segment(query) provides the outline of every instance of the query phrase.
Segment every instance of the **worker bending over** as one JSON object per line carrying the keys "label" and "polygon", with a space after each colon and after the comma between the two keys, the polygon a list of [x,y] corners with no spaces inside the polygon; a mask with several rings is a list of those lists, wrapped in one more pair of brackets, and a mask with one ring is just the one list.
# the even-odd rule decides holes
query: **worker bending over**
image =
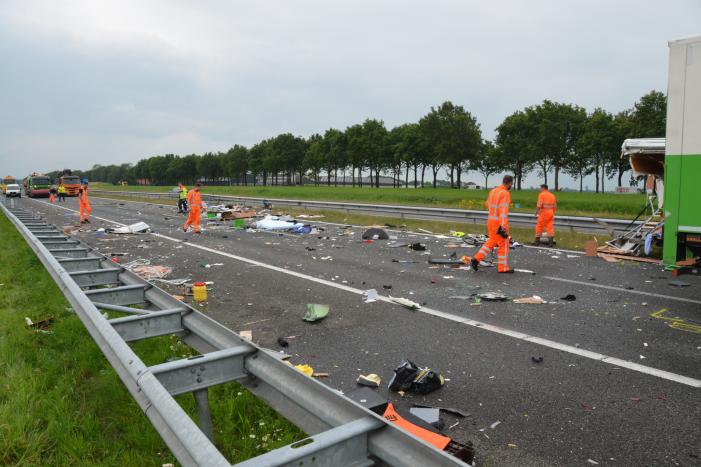
{"label": "worker bending over", "polygon": [[509,191],[513,183],[513,177],[507,174],[503,179],[503,184],[495,188],[490,191],[486,202],[486,206],[488,210],[488,219],[487,223],[488,239],[483,245],[479,251],[470,261],[472,269],[476,271],[480,261],[496,247],[498,248],[498,257],[497,268],[499,273],[513,273],[508,264],[508,255],[510,246],[509,239],[508,212],[511,200]]}
{"label": "worker bending over", "polygon": [[88,186],[86,182],[80,186],[78,193],[78,199],[80,218],[80,223],[90,223],[90,219],[91,207],[88,196]]}
{"label": "worker bending over", "polygon": [[187,201],[190,207],[189,213],[186,221],[183,227],[183,231],[187,232],[189,227],[192,225],[195,233],[200,235],[200,215],[202,207],[201,194],[200,196],[201,184],[198,182],[193,189],[190,190],[187,195]]}
{"label": "worker bending over", "polygon": [[183,214],[187,213],[187,200],[188,192],[186,187],[182,183],[178,183],[179,191],[178,196],[179,194],[178,205],[178,212]]}
{"label": "worker bending over", "polygon": [[543,184],[538,197],[536,210],[537,220],[535,231],[535,245],[539,245],[541,236],[545,230],[547,233],[547,244],[551,247],[554,243],[554,217],[557,207],[557,203],[555,195],[548,190],[548,185]]}

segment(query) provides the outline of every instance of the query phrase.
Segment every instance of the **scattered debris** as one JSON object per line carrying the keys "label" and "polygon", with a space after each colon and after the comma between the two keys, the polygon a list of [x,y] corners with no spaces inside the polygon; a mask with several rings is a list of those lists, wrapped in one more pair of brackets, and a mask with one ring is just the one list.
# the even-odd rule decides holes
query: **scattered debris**
{"label": "scattered debris", "polygon": [[668,282],[668,286],[669,285],[681,288],[690,286],[691,284],[687,282],[679,280],[672,280]]}
{"label": "scattered debris", "polygon": [[515,268],[516,269],[512,269],[516,272],[529,274],[533,275],[537,274],[534,271],[525,269],[521,269]]}
{"label": "scattered debris", "polygon": [[415,263],[418,261],[412,260],[402,260],[392,259],[392,262],[395,263]]}
{"label": "scattered debris", "polygon": [[307,311],[303,318],[304,321],[313,322],[320,320],[324,318],[328,315],[329,311],[329,305],[317,304],[307,304]]}
{"label": "scattered debris", "polygon": [[314,377],[319,378],[324,377],[328,377],[331,375],[327,372],[315,372],[311,375]]}
{"label": "scattered debris", "polygon": [[470,414],[461,410],[456,408],[452,408],[435,406],[426,405],[417,403],[414,403],[413,406],[423,408],[433,408],[438,409],[442,411],[450,413],[454,415],[462,418],[470,416]]}
{"label": "scattered debris", "polygon": [[418,394],[425,395],[438,389],[444,385],[445,381],[444,377],[429,368],[420,368],[409,360],[405,360],[394,370],[394,374],[389,383],[389,389],[393,391],[410,391]]}
{"label": "scattered debris", "polygon": [[541,296],[534,295],[533,296],[514,299],[513,302],[519,304],[543,304],[548,302],[544,300],[540,297]]}
{"label": "scattered debris", "polygon": [[374,240],[388,240],[389,237],[386,231],[380,228],[373,227],[369,228],[363,232],[362,237],[363,240],[371,239]]}
{"label": "scattered debris", "polygon": [[28,317],[25,317],[25,322],[27,327],[30,327],[38,331],[46,331],[54,321],[54,316],[50,316],[35,322]]}
{"label": "scattered debris", "polygon": [[404,298],[388,296],[389,300],[412,310],[417,310],[421,308],[421,305],[417,303],[410,300]]}
{"label": "scattered debris", "polygon": [[252,330],[242,330],[244,331],[240,331],[239,334],[242,338],[248,340],[248,341],[252,341]]}
{"label": "scattered debris", "polygon": [[542,363],[544,359],[543,358],[542,356],[536,357],[535,356],[531,356],[531,360],[535,363],[538,364]]}
{"label": "scattered debris", "polygon": [[509,299],[508,298],[505,294],[501,293],[493,292],[484,292],[486,293],[481,293],[477,295],[480,298],[487,301],[506,301]]}
{"label": "scattered debris", "polygon": [[314,373],[314,371],[312,367],[307,364],[298,364],[293,367],[302,373],[310,377],[312,377]]}
{"label": "scattered debris", "polygon": [[392,285],[384,285],[383,283],[382,288],[385,290],[390,290],[392,289]]}
{"label": "scattered debris", "polygon": [[365,298],[364,302],[367,303],[371,303],[376,301],[380,298],[376,289],[369,289],[365,291],[364,290],[363,295]]}
{"label": "scattered debris", "polygon": [[440,430],[444,427],[444,422],[440,418],[440,413],[439,409],[435,408],[426,408],[414,407],[409,409],[410,414],[414,415],[427,423]]}
{"label": "scattered debris", "polygon": [[133,224],[116,228],[110,228],[103,230],[107,233],[120,234],[128,234],[145,233],[151,230],[149,225],[143,222],[138,222]]}
{"label": "scattered debris", "polygon": [[283,337],[279,337],[277,340],[277,342],[281,347],[286,348],[289,346],[289,341]]}
{"label": "scattered debris", "polygon": [[606,261],[612,263],[617,263],[621,261],[621,260],[616,258],[612,256],[607,254],[600,253],[597,255]]}
{"label": "scattered debris", "polygon": [[574,301],[576,300],[576,296],[572,294],[568,294],[565,296],[560,298],[560,300],[569,301]]}
{"label": "scattered debris", "polygon": [[417,231],[428,234],[433,234],[433,232],[426,229],[421,228],[417,228]]}
{"label": "scattered debris", "polygon": [[381,377],[376,374],[372,373],[367,375],[361,375],[357,378],[356,382],[360,385],[371,387],[378,387],[381,383]]}
{"label": "scattered debris", "polygon": [[411,249],[415,251],[426,251],[426,246],[423,244],[418,242],[416,243],[412,243],[410,246]]}
{"label": "scattered debris", "polygon": [[598,242],[596,238],[593,238],[595,239],[585,241],[585,255],[588,257],[595,257],[597,256]]}
{"label": "scattered debris", "polygon": [[500,423],[501,425],[501,421],[497,420],[499,421],[496,421],[490,425],[491,430],[492,429],[495,429]]}

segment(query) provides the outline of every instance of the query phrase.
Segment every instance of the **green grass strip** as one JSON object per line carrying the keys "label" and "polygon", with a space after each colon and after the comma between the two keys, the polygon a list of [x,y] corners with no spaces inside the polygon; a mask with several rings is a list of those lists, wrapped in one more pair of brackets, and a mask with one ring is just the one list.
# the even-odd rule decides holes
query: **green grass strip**
{"label": "green grass strip", "polygon": [[[43,266],[12,224],[0,214],[0,308],[0,404],[0,465],[119,465],[160,466],[165,463],[175,463],[174,458],[92,340]],[[235,382],[210,388],[210,401],[215,431],[215,442],[229,460],[236,463],[305,437],[303,433]],[[135,343],[132,348],[149,365],[190,355],[194,352],[175,337],[162,337]],[[25,326],[25,316],[36,321],[51,315],[56,319],[45,334]],[[175,398],[192,417],[195,412],[194,398],[188,394]]]}

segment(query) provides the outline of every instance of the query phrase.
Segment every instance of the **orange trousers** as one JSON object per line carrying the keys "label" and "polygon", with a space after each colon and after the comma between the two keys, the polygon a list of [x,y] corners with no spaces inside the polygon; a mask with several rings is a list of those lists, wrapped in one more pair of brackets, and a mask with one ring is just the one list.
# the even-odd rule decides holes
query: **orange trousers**
{"label": "orange trousers", "polygon": [[49,201],[52,203],[54,203],[55,199],[54,195],[51,193],[50,192]]}
{"label": "orange trousers", "polygon": [[510,247],[508,238],[504,238],[496,233],[500,223],[490,224],[488,221],[488,240],[483,245],[474,257],[478,261],[482,260],[491,252],[494,247],[498,248],[498,258],[497,267],[499,272],[509,271],[508,259],[509,249]]}
{"label": "orange trousers", "polygon": [[538,216],[537,224],[535,230],[535,236],[538,237],[545,231],[546,231],[549,237],[554,237],[554,214],[553,210],[547,209],[541,209]]}
{"label": "orange trousers", "polygon": [[192,225],[194,229],[197,233],[200,229],[200,207],[191,207],[189,212],[188,217],[183,227],[186,230]]}
{"label": "orange trousers", "polygon": [[79,209],[80,217],[81,221],[85,220],[89,220],[91,211],[91,205],[88,203],[79,202]]}

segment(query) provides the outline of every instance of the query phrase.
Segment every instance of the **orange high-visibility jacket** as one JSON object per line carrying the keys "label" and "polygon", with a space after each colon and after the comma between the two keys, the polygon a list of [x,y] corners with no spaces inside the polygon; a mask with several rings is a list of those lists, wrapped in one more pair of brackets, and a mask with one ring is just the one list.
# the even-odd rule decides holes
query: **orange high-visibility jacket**
{"label": "orange high-visibility jacket", "polygon": [[190,208],[200,209],[202,207],[201,196],[200,192],[196,191],[195,189],[191,189],[188,193],[187,198]]}
{"label": "orange high-visibility jacket", "polygon": [[552,210],[553,213],[557,210],[557,203],[555,195],[548,190],[544,190],[539,194],[537,203],[537,207],[541,210]]}
{"label": "orange high-visibility jacket", "polygon": [[486,204],[488,211],[488,226],[494,226],[495,230],[499,226],[503,226],[508,231],[508,217],[510,201],[510,192],[504,185],[500,185],[490,191]]}

